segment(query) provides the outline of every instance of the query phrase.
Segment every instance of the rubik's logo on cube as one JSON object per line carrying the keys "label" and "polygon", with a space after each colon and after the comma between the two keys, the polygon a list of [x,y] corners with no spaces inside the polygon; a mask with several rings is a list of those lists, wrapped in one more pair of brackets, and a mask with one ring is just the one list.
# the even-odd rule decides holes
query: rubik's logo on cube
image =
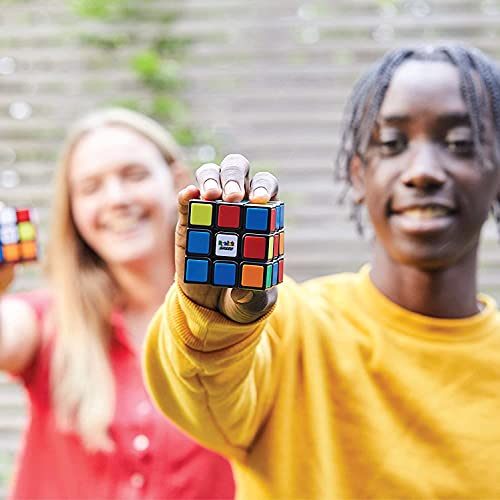
{"label": "rubik's logo on cube", "polygon": [[17,209],[10,207],[0,208],[0,264],[8,262],[13,263],[36,260],[38,254],[37,249],[35,220],[34,211],[29,209]]}
{"label": "rubik's logo on cube", "polygon": [[220,201],[190,200],[189,206],[184,281],[188,283],[207,284],[217,286],[256,289],[266,289],[283,282],[284,254],[284,202],[270,202],[266,204],[252,204],[248,202],[232,203]]}

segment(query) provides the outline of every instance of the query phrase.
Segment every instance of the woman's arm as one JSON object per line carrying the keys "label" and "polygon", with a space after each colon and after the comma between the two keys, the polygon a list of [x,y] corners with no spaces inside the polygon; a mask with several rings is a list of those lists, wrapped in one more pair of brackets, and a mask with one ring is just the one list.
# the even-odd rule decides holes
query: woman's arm
{"label": "woman's arm", "polygon": [[14,297],[8,297],[3,294],[14,279],[14,265],[2,264],[0,268],[0,370],[15,374],[20,374],[27,368],[33,358],[39,343],[39,337],[37,317],[32,307],[27,303]]}

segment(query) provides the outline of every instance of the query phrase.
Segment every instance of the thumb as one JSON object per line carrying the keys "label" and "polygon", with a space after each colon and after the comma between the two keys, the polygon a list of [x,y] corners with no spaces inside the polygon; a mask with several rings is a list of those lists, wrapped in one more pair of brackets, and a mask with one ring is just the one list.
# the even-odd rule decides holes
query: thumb
{"label": "thumb", "polygon": [[276,303],[278,291],[276,286],[267,290],[262,291],[258,290],[251,290],[232,288],[234,289],[228,289],[220,295],[219,306],[220,312],[233,321],[240,323],[250,323],[256,321],[267,313],[273,306]]}

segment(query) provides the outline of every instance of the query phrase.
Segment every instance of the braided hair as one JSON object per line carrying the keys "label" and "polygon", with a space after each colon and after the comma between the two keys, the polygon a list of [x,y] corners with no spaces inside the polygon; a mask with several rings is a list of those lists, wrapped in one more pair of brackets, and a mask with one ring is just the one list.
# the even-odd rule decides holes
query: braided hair
{"label": "braided hair", "polygon": [[[358,81],[348,101],[345,112],[340,145],[336,160],[335,171],[335,178],[346,186],[341,197],[343,201],[351,188],[350,167],[352,159],[357,156],[363,159],[369,145],[373,128],[394,73],[405,62],[411,60],[448,62],[458,69],[461,93],[469,113],[473,143],[481,165],[485,168],[493,168],[492,159],[488,156],[485,146],[485,128],[483,120],[485,105],[490,105],[494,135],[493,160],[496,164],[500,159],[500,73],[494,61],[477,49],[457,44],[448,44],[434,47],[400,48],[388,53]],[[353,203],[351,209],[351,218],[355,221],[358,232],[362,235],[364,227],[360,204]],[[491,208],[500,237],[500,202],[495,200]],[[476,84],[478,76],[481,85]]]}

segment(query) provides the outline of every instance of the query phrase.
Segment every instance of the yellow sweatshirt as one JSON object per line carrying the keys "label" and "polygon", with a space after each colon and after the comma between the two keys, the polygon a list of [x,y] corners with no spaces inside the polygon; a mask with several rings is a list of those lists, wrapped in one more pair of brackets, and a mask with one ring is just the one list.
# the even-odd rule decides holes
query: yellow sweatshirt
{"label": "yellow sweatshirt", "polygon": [[485,296],[479,297],[485,306],[481,313],[467,319],[451,320],[431,318],[409,312],[389,301],[372,285],[366,266],[358,273],[321,278],[299,286],[290,279],[280,286],[277,306],[266,317],[250,325],[235,324],[219,314],[194,304],[174,285],[152,323],[145,348],[145,377],[150,391],[160,409],[195,438],[232,460],[240,499],[279,498],[357,499],[368,498],[500,498],[500,320],[493,300]]}

